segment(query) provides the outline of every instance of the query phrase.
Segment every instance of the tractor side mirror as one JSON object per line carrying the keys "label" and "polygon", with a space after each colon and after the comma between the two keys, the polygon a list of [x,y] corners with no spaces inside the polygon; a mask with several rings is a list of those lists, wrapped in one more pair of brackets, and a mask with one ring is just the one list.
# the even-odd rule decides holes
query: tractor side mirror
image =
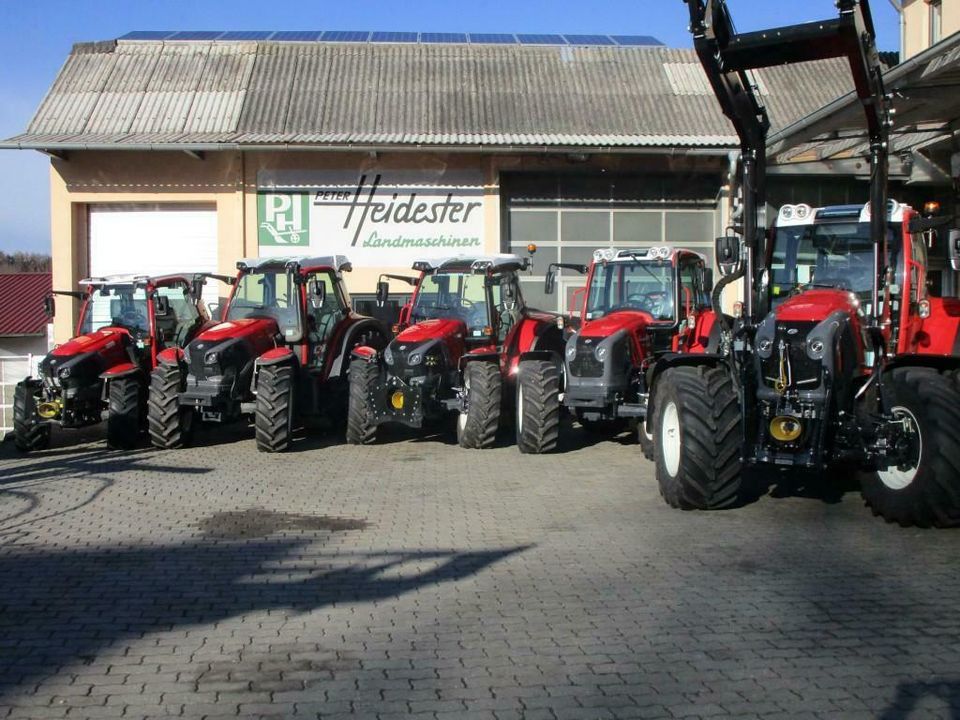
{"label": "tractor side mirror", "polygon": [[46,316],[52,319],[55,315],[55,298],[51,295],[47,295],[49,296],[44,297],[43,304],[44,312]]}
{"label": "tractor side mirror", "polygon": [[319,309],[324,306],[326,299],[326,284],[320,280],[314,280],[311,284],[310,302],[314,309]]}
{"label": "tractor side mirror", "polygon": [[545,294],[550,295],[554,293],[556,281],[556,270],[552,267],[550,267],[546,275],[544,289]]}
{"label": "tractor side mirror", "polygon": [[167,316],[170,312],[170,306],[169,297],[162,295],[155,295],[155,311],[158,316]]}
{"label": "tractor side mirror", "polygon": [[728,235],[716,238],[715,245],[715,251],[716,263],[720,271],[721,276],[725,277],[734,273],[739,269],[741,258],[741,245],[739,237],[732,235]]}
{"label": "tractor side mirror", "polygon": [[378,307],[383,307],[385,306],[389,296],[389,281],[380,281],[377,283],[376,296],[376,302]]}
{"label": "tractor side mirror", "polygon": [[952,270],[956,271],[960,271],[960,229],[951,229],[949,232],[949,259]]}

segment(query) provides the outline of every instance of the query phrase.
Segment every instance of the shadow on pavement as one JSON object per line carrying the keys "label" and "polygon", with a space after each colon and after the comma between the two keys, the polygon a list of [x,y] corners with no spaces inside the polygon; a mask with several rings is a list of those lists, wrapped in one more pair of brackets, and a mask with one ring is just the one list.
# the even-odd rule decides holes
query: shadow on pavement
{"label": "shadow on pavement", "polygon": [[[331,537],[331,533],[361,530],[366,523],[342,518],[293,516],[261,510],[210,518],[200,523],[201,541],[183,545],[50,551],[16,550],[0,555],[0,695],[35,685],[72,664],[92,664],[105,646],[115,651],[124,639],[141,640],[145,635],[212,624],[243,614],[283,609],[306,613],[335,604],[380,601],[430,586],[462,580],[526,548],[522,546],[487,551],[461,552],[453,550],[348,552],[343,550],[327,551],[313,541]],[[325,534],[296,538],[290,532],[315,533],[323,527]],[[265,532],[271,537],[250,537]]]}
{"label": "shadow on pavement", "polygon": [[941,716],[956,719],[960,718],[960,681],[954,680],[932,680],[928,681],[902,682],[898,685],[896,696],[888,708],[878,715],[878,720],[905,720],[914,716],[918,703],[929,704],[929,698],[935,698],[944,704],[949,708],[949,714]]}

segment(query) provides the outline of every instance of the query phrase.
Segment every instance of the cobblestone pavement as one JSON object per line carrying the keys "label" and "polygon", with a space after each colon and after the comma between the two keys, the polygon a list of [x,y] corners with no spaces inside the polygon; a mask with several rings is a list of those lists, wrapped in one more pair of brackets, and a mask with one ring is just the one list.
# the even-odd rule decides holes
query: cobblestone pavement
{"label": "cobblestone pavement", "polygon": [[871,718],[960,717],[960,534],[895,528],[872,517],[855,492],[826,499],[782,490],[740,510],[712,514],[671,511],[659,499],[651,467],[627,441],[588,442],[582,434],[570,434],[575,450],[550,457],[521,456],[512,446],[479,452],[401,435],[371,449],[306,438],[284,456],[259,455],[245,428],[204,435],[201,447],[178,451],[109,452],[97,432],[57,435],[52,450],[22,459],[7,441],[0,448],[0,718],[217,717],[540,718]]}

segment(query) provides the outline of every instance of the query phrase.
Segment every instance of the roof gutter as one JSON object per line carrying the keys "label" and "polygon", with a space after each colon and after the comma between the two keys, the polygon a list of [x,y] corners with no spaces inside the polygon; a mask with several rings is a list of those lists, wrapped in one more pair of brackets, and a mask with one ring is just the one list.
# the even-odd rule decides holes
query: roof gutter
{"label": "roof gutter", "polygon": [[501,145],[364,144],[303,144],[281,143],[275,144],[209,143],[160,144],[154,143],[59,143],[0,142],[0,150],[28,150],[65,152],[72,151],[133,151],[204,152],[219,151],[286,152],[430,152],[492,154],[557,154],[664,155],[725,157],[736,143],[732,138],[730,144],[711,147],[693,146],[659,145],[640,146],[632,145],[617,146]]}

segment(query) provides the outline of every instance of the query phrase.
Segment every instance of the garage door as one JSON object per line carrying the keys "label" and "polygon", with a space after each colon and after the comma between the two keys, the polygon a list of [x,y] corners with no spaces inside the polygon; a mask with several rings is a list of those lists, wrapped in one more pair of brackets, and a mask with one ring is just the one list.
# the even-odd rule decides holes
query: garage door
{"label": "garage door", "polygon": [[503,251],[526,255],[526,246],[531,242],[538,246],[531,271],[522,275],[521,282],[524,299],[531,306],[546,310],[566,312],[582,306],[584,277],[575,271],[560,270],[556,291],[551,297],[544,294],[544,277],[550,263],[560,262],[589,264],[595,249],[608,247],[629,248],[671,245],[692,249],[712,258],[713,239],[717,231],[718,211],[716,200],[719,178],[711,175],[637,175],[597,176],[522,174],[504,174],[500,179],[507,210],[501,238]]}
{"label": "garage door", "polygon": [[[158,275],[182,272],[217,272],[217,231],[215,205],[175,204],[105,204],[89,206],[89,255],[91,275],[132,274]],[[218,281],[210,281],[203,292],[207,305],[218,302],[218,295],[226,290]]]}

